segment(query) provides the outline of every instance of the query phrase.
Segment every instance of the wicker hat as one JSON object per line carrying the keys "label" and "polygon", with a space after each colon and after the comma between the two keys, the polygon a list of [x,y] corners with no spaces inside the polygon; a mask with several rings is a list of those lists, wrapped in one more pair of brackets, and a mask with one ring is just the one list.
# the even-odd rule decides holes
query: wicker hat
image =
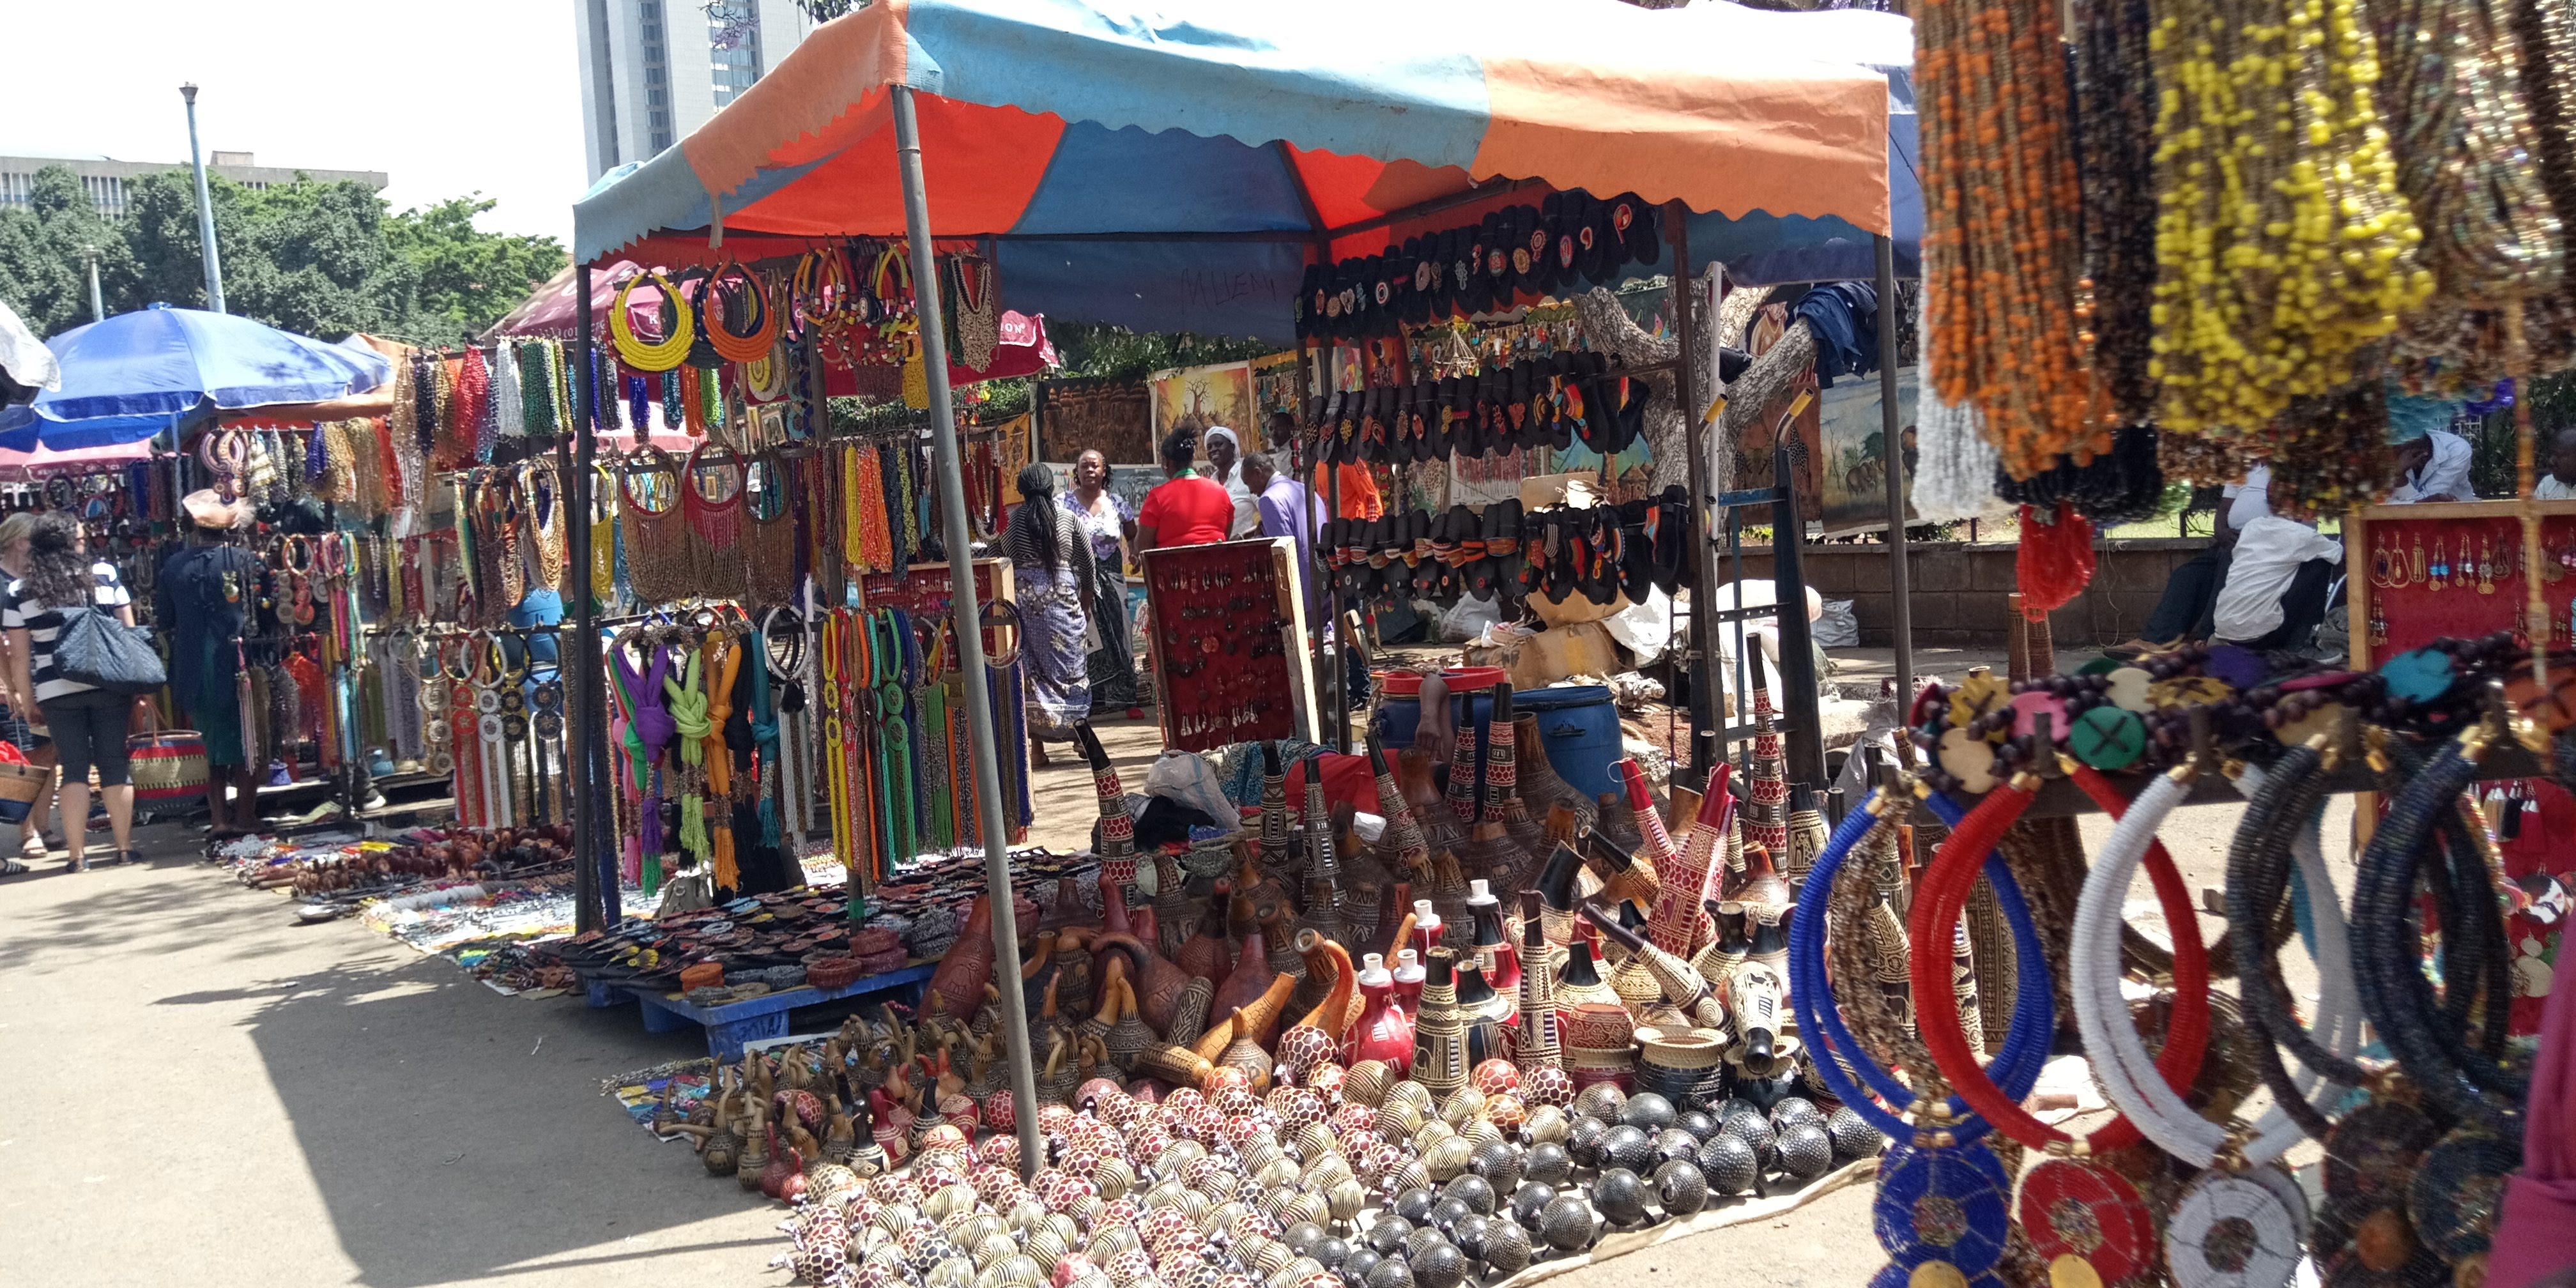
{"label": "wicker hat", "polygon": [[228,502],[214,489],[203,489],[189,494],[182,499],[180,506],[191,522],[201,528],[216,530],[233,530],[246,526],[252,515],[251,507],[238,502]]}

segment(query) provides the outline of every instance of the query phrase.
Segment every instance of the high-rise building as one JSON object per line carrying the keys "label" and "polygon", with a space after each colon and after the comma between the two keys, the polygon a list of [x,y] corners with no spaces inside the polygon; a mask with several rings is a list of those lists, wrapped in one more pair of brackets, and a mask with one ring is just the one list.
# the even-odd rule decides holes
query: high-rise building
{"label": "high-rise building", "polygon": [[676,143],[759,79],[772,64],[799,43],[813,24],[792,0],[573,0],[577,16],[577,48],[588,178],[594,179],[623,163],[643,161]]}
{"label": "high-rise building", "polygon": [[[189,168],[186,160],[156,163],[124,162],[98,154],[70,155],[0,155],[0,208],[23,206],[28,202],[37,172],[51,165],[67,166],[78,176],[97,213],[111,219],[124,217],[128,203],[127,186],[133,180],[164,171]],[[389,183],[387,173],[313,169],[257,165],[252,152],[217,150],[207,154],[207,171],[253,189],[294,182],[299,176],[318,182],[359,181],[381,192]]]}

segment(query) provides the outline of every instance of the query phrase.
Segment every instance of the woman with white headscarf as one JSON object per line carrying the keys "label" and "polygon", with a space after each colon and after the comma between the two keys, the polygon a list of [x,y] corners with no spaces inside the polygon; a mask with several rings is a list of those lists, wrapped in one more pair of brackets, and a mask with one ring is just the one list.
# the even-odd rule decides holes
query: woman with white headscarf
{"label": "woman with white headscarf", "polygon": [[1241,538],[1257,532],[1260,522],[1256,496],[1241,477],[1241,448],[1236,432],[1225,426],[1213,426],[1203,434],[1206,452],[1212,467],[1210,477],[1224,485],[1234,506],[1234,517],[1228,531],[1229,538]]}

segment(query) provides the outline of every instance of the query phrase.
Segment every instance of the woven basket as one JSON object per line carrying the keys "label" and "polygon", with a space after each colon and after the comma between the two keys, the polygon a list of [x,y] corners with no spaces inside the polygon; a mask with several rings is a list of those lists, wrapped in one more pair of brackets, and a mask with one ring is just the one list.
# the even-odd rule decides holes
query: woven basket
{"label": "woven basket", "polygon": [[29,815],[33,801],[53,786],[55,771],[52,766],[37,766],[20,762],[0,763],[0,821],[13,824],[22,823]]}
{"label": "woven basket", "polygon": [[204,794],[209,777],[209,766],[202,735],[190,730],[164,730],[157,733],[130,737],[131,773],[135,800],[143,802],[172,801]]}

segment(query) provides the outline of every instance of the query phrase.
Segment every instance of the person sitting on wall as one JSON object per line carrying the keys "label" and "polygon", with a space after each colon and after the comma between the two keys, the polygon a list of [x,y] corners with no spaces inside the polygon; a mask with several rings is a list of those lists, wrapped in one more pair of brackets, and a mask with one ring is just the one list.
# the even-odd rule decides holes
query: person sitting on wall
{"label": "person sitting on wall", "polygon": [[2259,462],[2248,469],[2244,482],[2223,487],[2211,544],[2171,572],[2166,589],[2139,636],[2105,651],[2113,656],[2132,657],[2177,649],[2188,643],[2209,639],[2214,634],[2214,612],[2243,531],[2256,520],[2271,515],[2268,500],[2269,469]]}

